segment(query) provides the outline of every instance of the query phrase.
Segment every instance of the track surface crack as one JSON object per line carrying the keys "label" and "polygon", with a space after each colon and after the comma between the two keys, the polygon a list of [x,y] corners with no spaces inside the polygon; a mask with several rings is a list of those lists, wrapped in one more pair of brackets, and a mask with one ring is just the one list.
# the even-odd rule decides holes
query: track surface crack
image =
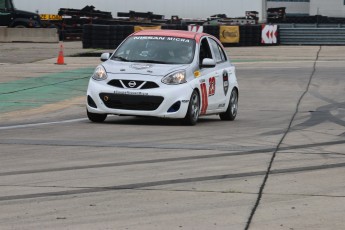
{"label": "track surface crack", "polygon": [[292,124],[295,119],[297,114],[298,114],[300,105],[307,92],[309,91],[311,83],[316,71],[316,67],[322,47],[323,46],[320,46],[317,52],[316,57],[314,61],[312,73],[310,74],[308,83],[307,84],[306,88],[300,97],[297,103],[295,111],[291,118],[287,128],[286,129],[276,147],[273,153],[267,169],[267,171],[265,175],[261,186],[259,190],[257,199],[248,219],[247,223],[244,230],[248,230],[255,214],[260,204],[261,199],[263,195],[263,191],[265,188],[268,178],[271,173],[271,169],[278,151],[279,151],[281,145],[284,140],[291,129]]}

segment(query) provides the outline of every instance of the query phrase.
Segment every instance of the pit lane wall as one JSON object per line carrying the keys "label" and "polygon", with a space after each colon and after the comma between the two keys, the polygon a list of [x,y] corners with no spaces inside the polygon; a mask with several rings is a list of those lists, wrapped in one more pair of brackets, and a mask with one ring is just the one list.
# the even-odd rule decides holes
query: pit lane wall
{"label": "pit lane wall", "polygon": [[55,28],[16,28],[0,27],[0,42],[28,42],[49,43],[55,43],[59,42],[59,38],[57,29]]}
{"label": "pit lane wall", "polygon": [[204,32],[212,35],[219,39],[224,46],[256,46],[279,45],[279,29],[277,25],[241,25],[237,26],[227,25],[183,25],[169,24],[157,26],[144,26],[122,25],[103,25],[89,24],[83,26],[83,48],[93,48],[114,49],[129,35],[138,30],[153,29],[161,29],[184,30],[198,32]]}

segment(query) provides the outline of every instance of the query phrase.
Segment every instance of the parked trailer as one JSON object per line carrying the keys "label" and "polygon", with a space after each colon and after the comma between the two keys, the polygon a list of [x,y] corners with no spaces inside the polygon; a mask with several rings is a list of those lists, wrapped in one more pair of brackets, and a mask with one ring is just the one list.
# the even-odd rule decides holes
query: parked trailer
{"label": "parked trailer", "polygon": [[180,0],[168,1],[156,0],[134,1],[112,0],[61,0],[57,1],[37,0],[15,0],[16,7],[36,12],[47,14],[55,14],[61,8],[68,8],[81,9],[86,5],[92,5],[101,10],[110,11],[113,15],[117,15],[117,12],[127,12],[131,10],[138,12],[154,12],[163,15],[167,18],[169,18],[174,15],[177,15],[182,18],[205,19],[211,15],[220,14],[225,14],[231,17],[242,17],[245,11],[255,11],[259,12],[260,21],[265,18],[266,0],[215,0],[211,1],[189,0]]}

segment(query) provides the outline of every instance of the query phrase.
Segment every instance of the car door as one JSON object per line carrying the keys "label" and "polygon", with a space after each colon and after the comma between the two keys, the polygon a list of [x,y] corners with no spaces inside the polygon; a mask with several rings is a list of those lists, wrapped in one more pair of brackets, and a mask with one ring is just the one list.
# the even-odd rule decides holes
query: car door
{"label": "car door", "polygon": [[11,12],[6,5],[6,1],[4,0],[0,0],[0,26],[9,26],[9,25],[11,21],[12,14]]}
{"label": "car door", "polygon": [[199,83],[200,81],[201,99],[201,105],[200,114],[202,115],[211,113],[216,107],[216,103],[214,95],[215,95],[216,87],[215,68],[213,67],[203,67],[201,66],[203,59],[207,58],[209,59],[213,59],[213,57],[210,45],[208,40],[207,37],[203,37],[200,41],[199,50],[199,58],[200,74]]}
{"label": "car door", "polygon": [[224,110],[226,103],[227,88],[225,88],[229,85],[228,78],[229,70],[227,69],[229,66],[226,55],[222,48],[218,43],[217,41],[210,37],[211,38],[208,38],[211,49],[214,59],[216,62],[216,66],[214,69],[213,78],[214,76],[213,82],[214,80],[214,90],[213,97],[214,105],[212,108],[213,111],[221,110],[220,111]]}

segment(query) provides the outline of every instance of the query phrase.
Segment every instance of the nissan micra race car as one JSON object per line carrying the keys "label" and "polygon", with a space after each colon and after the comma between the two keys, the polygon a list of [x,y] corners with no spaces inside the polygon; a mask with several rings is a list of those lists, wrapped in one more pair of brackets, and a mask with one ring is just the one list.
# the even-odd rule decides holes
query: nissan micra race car
{"label": "nissan micra race car", "polygon": [[102,63],[95,70],[89,82],[87,93],[87,117],[94,122],[103,122],[109,114],[119,115],[148,116],[180,119],[187,125],[195,125],[200,116],[218,114],[222,120],[234,120],[237,114],[239,89],[235,73],[235,68],[230,62],[220,42],[214,37],[208,34],[174,30],[145,30],[132,34],[122,42],[112,55],[107,53],[101,55]]}

